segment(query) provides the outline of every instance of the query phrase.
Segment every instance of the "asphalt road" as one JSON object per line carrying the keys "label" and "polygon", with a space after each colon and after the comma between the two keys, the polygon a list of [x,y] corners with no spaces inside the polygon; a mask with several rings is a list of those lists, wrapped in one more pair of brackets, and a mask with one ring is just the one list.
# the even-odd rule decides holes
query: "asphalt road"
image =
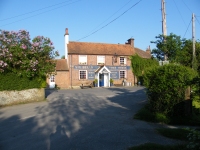
{"label": "asphalt road", "polygon": [[139,145],[148,142],[163,144],[174,144],[178,142],[164,137],[157,134],[155,130],[155,124],[141,121],[133,119],[133,115],[146,103],[145,91],[143,87],[126,87],[122,88],[97,88],[87,89],[65,90],[46,90],[47,101],[35,103],[13,106],[0,109],[0,149],[3,150],[124,150],[131,146]]}

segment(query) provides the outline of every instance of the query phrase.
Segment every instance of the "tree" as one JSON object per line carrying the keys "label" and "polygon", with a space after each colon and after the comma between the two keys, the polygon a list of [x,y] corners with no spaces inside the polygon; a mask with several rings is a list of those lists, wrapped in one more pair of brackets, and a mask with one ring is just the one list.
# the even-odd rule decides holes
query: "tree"
{"label": "tree", "polygon": [[151,43],[155,43],[157,48],[152,50],[152,52],[153,56],[157,58],[158,60],[162,60],[164,59],[164,55],[166,55],[169,61],[175,61],[177,53],[181,48],[182,44],[181,37],[176,35],[172,33],[171,32],[169,36],[160,35],[156,36],[157,41],[151,41]]}
{"label": "tree", "polygon": [[39,36],[35,37],[31,42],[30,39],[29,32],[28,32],[24,30],[20,30],[17,32],[0,30],[0,71],[1,73],[12,72],[16,73],[19,76],[25,76],[31,78],[35,77],[36,76],[46,76],[47,74],[55,71],[55,61],[53,61],[54,58],[59,55],[57,51],[54,52],[54,48],[53,44],[49,38],[46,38],[42,36]]}
{"label": "tree", "polygon": [[165,36],[161,35],[156,36],[157,41],[152,41],[152,43],[155,43],[157,48],[156,48],[152,50],[152,54],[155,58],[159,60],[163,60],[165,53],[167,56],[169,61],[172,62],[178,63],[192,68],[192,67],[196,70],[198,69],[200,72],[200,42],[198,41],[196,41],[196,58],[193,64],[193,66],[192,63],[193,57],[192,42],[191,40],[183,39],[181,39],[181,37],[171,33],[169,36]]}

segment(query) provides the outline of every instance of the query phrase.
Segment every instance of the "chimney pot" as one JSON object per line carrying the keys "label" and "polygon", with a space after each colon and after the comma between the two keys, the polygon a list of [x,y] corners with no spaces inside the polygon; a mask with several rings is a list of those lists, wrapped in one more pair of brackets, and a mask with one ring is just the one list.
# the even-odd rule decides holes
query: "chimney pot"
{"label": "chimney pot", "polygon": [[151,54],[150,44],[149,46],[146,50],[147,53]]}
{"label": "chimney pot", "polygon": [[66,28],[65,31],[65,35],[69,35],[68,30],[68,28]]}

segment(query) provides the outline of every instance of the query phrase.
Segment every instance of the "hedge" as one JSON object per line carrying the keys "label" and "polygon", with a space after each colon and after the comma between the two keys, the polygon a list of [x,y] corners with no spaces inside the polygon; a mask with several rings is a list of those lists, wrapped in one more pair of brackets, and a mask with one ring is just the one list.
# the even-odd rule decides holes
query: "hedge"
{"label": "hedge", "polygon": [[27,89],[38,88],[44,88],[46,85],[46,77],[39,78],[39,77],[30,78],[26,77],[19,76],[16,74],[12,72],[8,72],[10,73],[0,73],[0,91],[9,90],[7,91],[14,90],[18,90],[18,91]]}
{"label": "hedge", "polygon": [[185,91],[191,84],[192,79],[198,74],[195,71],[190,68],[175,64],[170,64],[168,65],[161,66],[150,70],[146,70],[144,76],[144,83],[147,88],[147,93],[151,108],[151,111],[165,114],[166,115],[173,114],[173,109],[176,104],[180,103],[185,100]]}

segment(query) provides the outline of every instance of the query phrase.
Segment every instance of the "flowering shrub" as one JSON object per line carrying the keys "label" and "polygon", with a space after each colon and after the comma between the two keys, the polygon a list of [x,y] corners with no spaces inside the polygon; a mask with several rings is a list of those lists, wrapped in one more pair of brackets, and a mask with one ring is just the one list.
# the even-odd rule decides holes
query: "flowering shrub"
{"label": "flowering shrub", "polygon": [[55,61],[53,61],[54,58],[59,55],[57,51],[53,52],[54,48],[53,43],[49,38],[42,37],[44,36],[39,36],[35,37],[32,41],[30,41],[30,37],[28,32],[24,30],[20,30],[17,32],[0,30],[0,73],[13,72],[17,74],[19,76],[25,76],[29,78],[33,78],[37,76],[41,77],[47,75],[47,74],[55,71]]}

